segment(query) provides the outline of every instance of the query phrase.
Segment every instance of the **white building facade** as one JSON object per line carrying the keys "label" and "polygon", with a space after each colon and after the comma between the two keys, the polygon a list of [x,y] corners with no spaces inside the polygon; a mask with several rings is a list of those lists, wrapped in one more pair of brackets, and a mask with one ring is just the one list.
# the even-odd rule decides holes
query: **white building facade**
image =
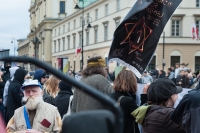
{"label": "white building facade", "polygon": [[[200,23],[200,0],[195,0],[189,1],[183,0],[183,1],[168,22],[164,30],[165,32],[165,36],[164,45],[165,43],[164,56],[165,70],[172,65],[178,62],[190,63],[188,67],[193,70],[200,67],[200,46],[199,48],[200,41],[194,40],[191,39],[191,26],[195,24],[199,29]],[[124,18],[129,11],[137,0],[99,0],[94,2],[85,8],[84,18],[89,15],[92,19],[91,24],[93,28],[87,29],[87,24],[85,24],[84,29],[84,43],[83,45],[84,67],[86,67],[88,58],[96,56],[101,56],[106,59],[107,59],[109,51],[112,41],[114,32],[116,28]],[[53,30],[51,46],[52,50],[52,65],[57,68],[59,67],[59,58],[64,58],[68,59],[68,69],[79,71],[81,68],[81,59],[82,61],[81,53],[76,56],[75,55],[76,48],[82,46],[82,41],[81,43],[82,35],[82,10],[77,11],[72,11],[71,14],[67,14],[67,17],[61,21],[52,26],[52,30]],[[155,69],[155,67],[162,69],[163,61],[163,36],[161,35],[156,51],[155,55],[148,68],[146,69],[150,70]],[[114,71],[114,67],[118,64],[114,63],[109,64],[110,71]],[[66,5],[72,10],[74,6]]]}

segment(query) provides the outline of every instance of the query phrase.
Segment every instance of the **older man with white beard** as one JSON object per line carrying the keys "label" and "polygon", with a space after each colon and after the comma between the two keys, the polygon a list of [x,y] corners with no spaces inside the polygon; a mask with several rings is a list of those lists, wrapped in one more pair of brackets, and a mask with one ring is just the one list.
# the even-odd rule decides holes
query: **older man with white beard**
{"label": "older man with white beard", "polygon": [[32,133],[38,133],[51,132],[56,133],[61,131],[61,127],[62,123],[60,115],[56,107],[47,103],[43,101],[43,92],[41,84],[36,80],[28,80],[26,81],[25,81],[22,87],[24,94],[23,103],[24,101],[25,105],[15,110],[14,116],[12,117],[8,123],[7,128],[7,132]]}

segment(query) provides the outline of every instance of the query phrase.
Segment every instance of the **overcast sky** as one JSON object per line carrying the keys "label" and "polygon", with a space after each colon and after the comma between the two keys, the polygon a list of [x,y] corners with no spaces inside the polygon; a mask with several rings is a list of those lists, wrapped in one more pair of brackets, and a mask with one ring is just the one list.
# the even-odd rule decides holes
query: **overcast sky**
{"label": "overcast sky", "polygon": [[[28,10],[30,6],[30,0],[0,0],[0,49],[10,49],[10,55],[14,55],[13,49],[14,45],[14,44],[11,44],[12,37],[13,38],[15,38],[15,40],[26,38],[29,32],[29,23],[30,21],[29,14]],[[17,41],[15,41],[15,47],[17,48]],[[16,50],[15,54],[15,56],[17,52]]]}

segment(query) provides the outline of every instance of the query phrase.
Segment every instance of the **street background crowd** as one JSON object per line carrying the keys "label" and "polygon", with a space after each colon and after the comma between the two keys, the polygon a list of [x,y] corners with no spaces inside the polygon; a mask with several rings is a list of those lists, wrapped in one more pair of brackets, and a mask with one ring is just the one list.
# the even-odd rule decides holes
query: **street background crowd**
{"label": "street background crowd", "polygon": [[[199,131],[200,129],[195,126],[191,128],[190,120],[194,120],[198,121],[194,116],[190,116],[190,112],[198,115],[198,109],[194,111],[194,108],[199,108],[199,103],[194,102],[191,108],[189,105],[185,106],[188,101],[192,102],[190,95],[197,95],[199,79],[199,69],[192,73],[190,69],[186,67],[185,63],[175,63],[176,68],[173,67],[169,68],[167,72],[158,69],[152,72],[144,71],[142,78],[137,78],[133,72],[122,67],[121,71],[116,74],[116,72],[110,73],[108,69],[105,65],[105,60],[100,57],[93,57],[88,60],[87,67],[83,70],[76,73],[74,70],[70,70],[65,74],[69,77],[87,84],[115,100],[119,104],[123,111],[124,115],[124,133],[158,133],[162,132],[171,133],[184,133],[193,130]],[[30,75],[30,73],[19,66],[11,67],[9,62],[5,62],[4,67],[0,73],[0,79],[1,95],[0,99],[1,113],[7,126],[7,132],[26,132],[28,128],[30,132],[60,132],[62,129],[62,119],[76,113],[94,110],[109,110],[109,107],[103,104],[92,97],[79,90],[68,83],[59,79],[45,70],[39,69],[34,72],[34,75]],[[185,95],[178,105],[175,110],[174,105],[177,104],[178,94],[182,92],[183,88],[191,88],[195,91]],[[140,105],[136,101],[138,89],[142,89],[142,94],[140,94]],[[138,88],[139,84],[144,84],[144,88]],[[186,115],[188,119],[184,119]]]}

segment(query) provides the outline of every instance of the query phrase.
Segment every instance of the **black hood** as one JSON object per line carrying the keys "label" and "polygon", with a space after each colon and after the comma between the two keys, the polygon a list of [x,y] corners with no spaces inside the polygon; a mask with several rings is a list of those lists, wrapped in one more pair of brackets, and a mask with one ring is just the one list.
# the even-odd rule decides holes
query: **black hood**
{"label": "black hood", "polygon": [[21,68],[20,68],[18,69],[17,69],[14,75],[14,79],[17,80],[22,83],[24,82],[24,79],[28,72],[25,70]]}

